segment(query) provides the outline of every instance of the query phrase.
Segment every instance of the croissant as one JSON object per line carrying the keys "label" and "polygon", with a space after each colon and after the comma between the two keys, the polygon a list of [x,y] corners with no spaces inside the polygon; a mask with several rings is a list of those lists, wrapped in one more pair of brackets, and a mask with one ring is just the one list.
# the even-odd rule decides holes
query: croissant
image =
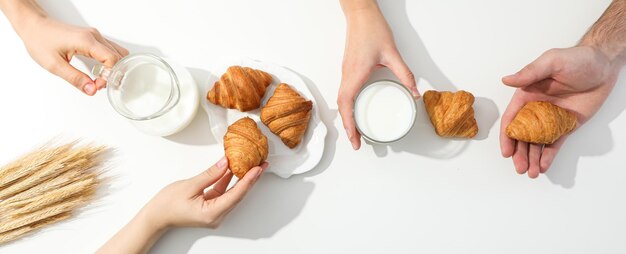
{"label": "croissant", "polygon": [[538,144],[551,144],[558,140],[561,136],[570,132],[576,127],[576,118],[574,114],[562,108],[548,102],[540,101],[529,102],[521,108],[510,124],[506,127],[506,133],[508,137],[521,141]]}
{"label": "croissant", "polygon": [[312,102],[305,99],[287,84],[282,83],[277,86],[274,93],[265,106],[261,110],[261,120],[275,135],[279,136],[284,144],[293,149],[300,143],[307,129],[311,116],[312,106]]}
{"label": "croissant", "polygon": [[272,83],[272,76],[264,71],[253,69],[248,67],[234,66],[230,66],[227,70],[214,85],[207,95],[207,99],[212,103],[221,106],[225,108],[236,109],[243,112],[259,108],[267,87]]}
{"label": "croissant", "polygon": [[450,92],[440,92],[431,90],[426,92],[423,97],[426,110],[437,134],[443,137],[473,138],[477,133],[478,129],[477,123],[474,117],[474,111],[472,106],[474,102],[474,97],[471,93],[464,91],[459,91],[454,93]]}
{"label": "croissant", "polygon": [[268,154],[268,144],[267,139],[258,128],[254,120],[248,117],[246,117],[238,120],[228,127],[227,131],[224,137],[224,146],[225,154],[228,160],[230,168],[234,175],[241,179],[251,168],[261,165],[267,158]]}

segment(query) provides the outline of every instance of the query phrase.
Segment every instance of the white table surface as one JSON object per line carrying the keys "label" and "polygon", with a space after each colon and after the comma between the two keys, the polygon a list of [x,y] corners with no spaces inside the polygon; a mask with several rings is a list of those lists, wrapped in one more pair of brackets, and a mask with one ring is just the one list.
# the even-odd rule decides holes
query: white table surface
{"label": "white table surface", "polygon": [[[626,106],[626,81],[624,75],[598,115],[569,139],[548,173],[535,180],[515,174],[511,160],[501,158],[498,141],[499,115],[503,112],[514,90],[501,85],[500,76],[514,72],[551,47],[571,47],[601,14],[611,1],[565,0],[502,1],[498,0],[464,1],[388,0],[379,2],[390,23],[404,58],[419,78],[419,89],[468,90],[477,95],[476,114],[481,129],[477,141],[450,141],[436,137],[419,101],[421,112],[416,126],[406,140],[388,147],[365,146],[355,153],[346,140],[335,102],[339,83],[345,32],[343,16],[337,1],[232,0],[228,1],[82,1],[52,0],[41,1],[54,17],[76,24],[97,27],[102,33],[130,48],[132,52],[157,52],[191,68],[196,79],[201,81],[206,73],[205,66],[219,56],[244,56],[277,63],[301,73],[312,88],[325,123],[329,126],[325,154],[319,166],[311,172],[285,180],[267,173],[218,229],[178,229],[168,232],[154,247],[152,253],[568,253],[625,253],[626,223],[626,161],[626,131],[626,116],[620,115]],[[210,133],[205,113],[198,114],[192,125],[179,134],[165,138],[142,135],[112,109],[103,92],[92,98],[84,96],[60,79],[46,72],[32,61],[5,18],[0,19],[0,99],[1,129],[0,162],[4,163],[54,137],[81,138],[106,144],[117,149],[112,172],[117,177],[100,204],[66,223],[59,224],[19,242],[0,248],[1,253],[92,253],[126,223],[160,188],[175,180],[193,176],[220,158],[222,148]]]}

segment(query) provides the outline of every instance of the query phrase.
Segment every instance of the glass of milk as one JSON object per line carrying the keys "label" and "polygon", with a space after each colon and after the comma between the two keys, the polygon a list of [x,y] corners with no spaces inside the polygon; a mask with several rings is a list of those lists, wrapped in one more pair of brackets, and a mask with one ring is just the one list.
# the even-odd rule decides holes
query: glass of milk
{"label": "glass of milk", "polygon": [[92,71],[95,75],[107,81],[107,92],[109,101],[113,108],[121,115],[129,119],[136,128],[145,133],[158,136],[168,136],[181,130],[189,124],[196,113],[199,101],[197,86],[187,69],[173,62],[151,54],[131,54],[117,62],[111,69],[107,68],[102,65],[95,65]]}
{"label": "glass of milk", "polygon": [[407,135],[413,126],[416,118],[416,104],[411,92],[403,85],[391,80],[380,80],[366,85],[361,90],[355,99],[354,110],[354,116],[357,129],[361,134],[363,138],[373,143],[383,144],[392,143],[401,139]]}

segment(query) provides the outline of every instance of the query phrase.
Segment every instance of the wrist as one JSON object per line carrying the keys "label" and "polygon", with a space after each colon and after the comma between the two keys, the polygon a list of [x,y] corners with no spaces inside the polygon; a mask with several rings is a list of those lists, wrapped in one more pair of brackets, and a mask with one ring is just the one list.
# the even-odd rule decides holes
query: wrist
{"label": "wrist", "polygon": [[347,21],[350,23],[354,21],[364,20],[364,18],[369,17],[378,16],[376,15],[383,16],[380,14],[380,10],[375,0],[342,0],[341,3],[342,8]]}
{"label": "wrist", "polygon": [[50,20],[46,15],[30,14],[20,14],[20,16],[13,21],[11,23],[16,33],[23,39],[29,34],[41,32],[41,27],[42,29],[43,24]]}
{"label": "wrist", "polygon": [[613,66],[620,68],[626,64],[626,43],[613,43],[609,42],[603,43],[597,42],[591,39],[583,38],[578,46],[588,47],[592,48],[606,57]]}
{"label": "wrist", "polygon": [[150,209],[143,208],[132,220],[130,223],[135,225],[136,229],[137,228],[147,236],[151,236],[155,237],[161,234],[166,231],[169,226],[162,219],[162,217],[156,215],[150,212]]}
{"label": "wrist", "polygon": [[162,227],[157,223],[154,222],[150,215],[144,208],[127,224],[99,249],[96,253],[147,253],[151,247],[161,236],[165,232],[166,228]]}
{"label": "wrist", "polygon": [[33,1],[23,0],[0,0],[0,8],[4,13],[18,35],[21,36],[28,31],[33,29],[39,26],[43,22],[48,19],[47,13]]}
{"label": "wrist", "polygon": [[355,29],[363,28],[367,29],[371,29],[375,27],[388,26],[387,21],[379,10],[359,10],[354,12],[349,15],[346,15],[346,23],[348,30]]}
{"label": "wrist", "polygon": [[580,41],[579,46],[589,46],[599,51],[607,57],[614,66],[621,68],[626,62],[626,18],[624,14],[626,11],[626,1],[622,0],[614,0],[600,17],[587,32]]}

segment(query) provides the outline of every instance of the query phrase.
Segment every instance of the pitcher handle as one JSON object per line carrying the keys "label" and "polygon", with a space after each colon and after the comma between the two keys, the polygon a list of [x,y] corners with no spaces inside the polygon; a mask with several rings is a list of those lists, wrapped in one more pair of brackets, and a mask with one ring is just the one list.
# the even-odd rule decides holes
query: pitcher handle
{"label": "pitcher handle", "polygon": [[98,78],[100,78],[106,81],[108,81],[108,78],[111,72],[111,69],[101,64],[95,64],[91,71],[93,75],[94,75]]}

